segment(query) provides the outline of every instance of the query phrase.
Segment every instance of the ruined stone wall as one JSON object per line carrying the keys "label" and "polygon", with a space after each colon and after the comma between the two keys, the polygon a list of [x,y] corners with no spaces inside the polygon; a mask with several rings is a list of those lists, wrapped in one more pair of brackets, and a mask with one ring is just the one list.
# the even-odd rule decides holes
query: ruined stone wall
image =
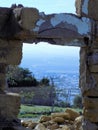
{"label": "ruined stone wall", "polygon": [[[37,43],[41,41],[45,41],[50,43],[53,44],[66,45],[77,46],[81,47],[80,56],[80,84],[82,95],[84,107],[83,113],[84,117],[83,124],[83,130],[97,130],[98,128],[98,8],[98,0],[76,0],[76,11],[77,15],[64,13],[56,14],[45,15],[44,13],[40,13],[37,9],[33,8],[16,7],[12,9],[10,8],[0,8],[0,94],[0,112],[2,116],[4,115],[8,116],[13,115],[14,118],[17,114],[17,111],[13,112],[15,106],[19,103],[18,99],[14,105],[14,100],[12,100],[11,105],[13,109],[11,110],[13,110],[11,114],[8,115],[7,109],[2,108],[3,102],[10,102],[10,98],[7,101],[7,97],[9,97],[9,95],[4,92],[4,90],[6,86],[5,73],[6,75],[6,68],[8,64],[19,64],[21,60],[22,56],[22,42],[35,43]],[[3,107],[9,108],[9,114],[10,112],[10,108],[7,103]],[[17,95],[15,100],[19,98]],[[10,97],[14,97],[14,95],[11,95]],[[17,110],[19,109],[17,106]]]}
{"label": "ruined stone wall", "polygon": [[76,10],[77,14],[81,17],[88,17],[92,19],[92,22],[94,19],[95,25],[91,28],[95,28],[95,32],[92,33],[91,41],[90,42],[89,41],[87,46],[81,48],[80,55],[80,84],[82,95],[84,108],[83,111],[84,118],[83,125],[83,130],[97,130],[98,128],[98,124],[97,126],[98,120],[98,49],[97,26],[98,14],[97,10],[98,12],[97,6],[98,8],[98,0],[76,0]]}

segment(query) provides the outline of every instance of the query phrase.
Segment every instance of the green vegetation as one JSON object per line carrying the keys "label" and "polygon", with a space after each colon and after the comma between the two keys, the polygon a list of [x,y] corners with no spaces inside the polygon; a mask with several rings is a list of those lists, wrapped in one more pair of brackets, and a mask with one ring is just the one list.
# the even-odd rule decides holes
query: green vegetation
{"label": "green vegetation", "polygon": [[7,69],[7,78],[8,86],[11,87],[25,87],[30,86],[28,87],[32,86],[36,87],[37,86],[47,86],[45,85],[49,86],[50,84],[50,83],[49,79],[45,77],[39,81],[35,78],[31,71],[27,68],[24,68],[14,65],[15,66],[9,65]]}
{"label": "green vegetation", "polygon": [[[35,105],[31,106],[21,105],[21,109],[20,112],[24,112],[22,111],[27,112],[42,112],[49,111],[47,112],[51,111],[51,106],[39,106]],[[58,107],[54,107],[54,111],[64,111],[66,109],[64,108]]]}
{"label": "green vegetation", "polygon": [[[51,114],[52,107],[50,106],[34,106],[36,105],[31,106],[21,105],[20,113],[19,113],[18,117],[21,118],[36,118],[34,117],[39,118],[41,115],[46,114]],[[59,107],[54,107],[54,111],[52,112],[64,112],[66,109],[67,108]],[[78,112],[82,112],[82,109],[76,108],[78,109],[72,108]]]}
{"label": "green vegetation", "polygon": [[[34,106],[36,105],[31,106],[21,105],[20,113],[19,113],[18,117],[21,118],[33,118],[37,117],[38,119],[41,115],[45,114],[46,115],[51,113],[52,107],[50,106]],[[54,107],[54,112],[59,112],[64,111],[64,108],[56,107]]]}
{"label": "green vegetation", "polygon": [[82,101],[82,96],[80,95],[76,95],[73,102],[75,108],[80,108],[80,110],[83,106]]}

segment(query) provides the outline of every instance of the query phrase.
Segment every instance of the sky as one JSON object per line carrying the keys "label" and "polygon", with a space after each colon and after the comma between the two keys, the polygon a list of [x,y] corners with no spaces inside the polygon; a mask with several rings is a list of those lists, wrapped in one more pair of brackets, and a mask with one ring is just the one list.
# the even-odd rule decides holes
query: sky
{"label": "sky", "polygon": [[69,12],[67,13],[71,12],[69,13],[75,13],[75,8],[74,3],[75,5],[75,0],[3,0],[1,1],[0,2],[0,6],[3,7],[9,7],[13,4],[15,3],[18,4],[22,4],[26,7],[37,7],[35,8],[39,9],[40,12],[44,12],[43,11],[47,14],[52,13],[54,13]]}
{"label": "sky", "polygon": [[[40,12],[45,12],[45,14],[58,13],[74,13],[75,15],[75,0],[4,0],[0,1],[0,6],[3,7],[11,7],[11,5],[16,3],[17,4],[23,4],[23,6],[28,7],[33,7],[37,8]],[[26,44],[26,42],[23,46],[23,57],[22,62],[23,64],[24,60],[26,60],[31,58],[31,59],[35,57],[48,56],[52,57],[53,55],[57,57],[63,57],[67,56],[72,57],[72,55],[74,59],[74,57],[78,59],[79,59],[79,48],[77,47],[71,47],[51,45],[46,43],[42,43],[42,42],[36,45],[34,44]]]}

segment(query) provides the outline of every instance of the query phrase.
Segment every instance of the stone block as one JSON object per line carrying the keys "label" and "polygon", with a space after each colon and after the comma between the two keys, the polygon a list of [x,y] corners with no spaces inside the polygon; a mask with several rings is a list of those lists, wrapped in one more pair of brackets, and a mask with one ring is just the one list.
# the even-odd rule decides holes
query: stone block
{"label": "stone block", "polygon": [[87,88],[89,89],[87,90],[82,94],[85,96],[94,96],[94,97],[98,96],[98,87],[96,87],[91,89]]}
{"label": "stone block", "polygon": [[84,109],[83,114],[85,118],[86,119],[87,119],[92,122],[95,123],[97,123],[98,121],[98,109]]}
{"label": "stone block", "polygon": [[20,64],[22,57],[22,45],[23,45],[21,41],[15,40],[10,40],[9,42],[5,40],[1,40],[0,38],[0,63],[2,63],[16,65]]}
{"label": "stone block", "polygon": [[8,93],[6,94],[0,94],[0,115],[1,117],[10,118],[16,118],[19,112],[20,106],[20,96],[18,94]]}
{"label": "stone block", "polygon": [[61,123],[61,124],[65,122],[65,119],[61,117],[55,117],[52,121],[57,123]]}
{"label": "stone block", "polygon": [[70,117],[69,113],[63,112],[59,113],[52,113],[51,115],[51,119],[55,119],[56,117],[60,117],[66,119],[70,119]]}
{"label": "stone block", "polygon": [[59,125],[56,123],[52,124],[47,127],[47,130],[59,130]]}
{"label": "stone block", "polygon": [[84,16],[91,18],[95,20],[98,20],[98,0],[76,0],[76,12],[78,15],[83,17]]}
{"label": "stone block", "polygon": [[97,73],[98,71],[98,65],[91,65],[90,67],[89,65],[90,72],[95,73]]}
{"label": "stone block", "polygon": [[[83,129],[82,130],[97,130],[98,129],[98,125],[95,123],[93,123],[88,120],[84,119],[82,122],[82,125]],[[80,130],[82,129],[78,129]]]}
{"label": "stone block", "polygon": [[85,84],[83,84],[81,84],[85,86],[81,86],[83,87],[81,89],[83,93],[81,93],[85,96],[90,96],[97,97],[98,95],[98,74],[96,73],[88,73],[88,76],[86,76],[86,80],[87,78],[86,83],[84,80],[83,79],[82,77],[82,82],[84,83],[85,82]]}
{"label": "stone block", "polygon": [[98,66],[98,50],[96,49],[94,53],[93,51],[93,54],[89,56],[88,57],[88,64],[91,65],[96,65],[97,64]]}
{"label": "stone block", "polygon": [[92,97],[88,98],[90,97],[84,97],[82,101],[84,106],[85,106],[86,109],[98,109],[98,98],[94,97],[96,98]]}
{"label": "stone block", "polygon": [[70,126],[66,125],[64,125],[61,130],[71,130]]}
{"label": "stone block", "polygon": [[21,26],[25,29],[30,30],[34,28],[35,26],[35,24],[39,18],[39,13],[37,9],[33,8],[22,8],[21,13]]}
{"label": "stone block", "polygon": [[80,114],[74,110],[70,108],[66,108],[65,112],[69,114],[70,118],[70,120],[76,120],[74,119],[80,116]]}
{"label": "stone block", "polygon": [[11,41],[9,41],[8,46],[6,49],[7,49],[7,53],[6,57],[7,61],[7,64],[17,65],[21,63],[22,55],[22,47],[23,45],[21,41],[13,40]]}
{"label": "stone block", "polygon": [[45,126],[44,125],[40,123],[41,124],[38,124],[35,128],[35,130],[46,130]]}
{"label": "stone block", "polygon": [[13,10],[10,8],[1,7],[0,10],[0,37],[5,39],[6,38],[7,39],[12,38],[15,34],[20,32],[21,30],[21,29],[15,18],[14,13],[13,15]]}
{"label": "stone block", "polygon": [[50,121],[51,120],[51,116],[48,116],[42,115],[39,122],[42,123],[43,122]]}
{"label": "stone block", "polygon": [[76,0],[75,2],[76,12],[80,17],[81,15],[81,10],[82,0]]}
{"label": "stone block", "polygon": [[82,126],[83,116],[80,116],[76,118],[74,122],[74,126],[75,130],[82,130]]}

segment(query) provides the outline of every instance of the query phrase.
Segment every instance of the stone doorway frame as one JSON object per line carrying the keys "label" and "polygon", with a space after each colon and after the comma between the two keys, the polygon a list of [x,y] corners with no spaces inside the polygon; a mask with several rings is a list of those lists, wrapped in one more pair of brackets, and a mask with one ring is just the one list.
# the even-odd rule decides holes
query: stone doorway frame
{"label": "stone doorway frame", "polygon": [[[12,8],[0,8],[0,64],[0,107],[1,123],[5,120],[7,125],[9,123],[7,122],[13,123],[17,116],[20,104],[19,97],[18,95],[9,94],[5,92],[6,82],[5,80],[6,70],[7,65],[12,64],[18,64],[21,62],[22,54],[22,43],[24,42],[31,43],[35,42],[36,43],[42,41],[48,42],[52,44],[66,45],[70,45],[77,46],[81,47],[80,56],[80,83],[83,100],[84,108],[83,116],[84,114],[83,126],[83,130],[94,130],[98,129],[98,124],[97,126],[98,120],[98,43],[97,45],[98,37],[98,13],[97,9],[98,5],[98,0],[76,0],[76,11],[78,15],[62,13],[58,14],[45,15],[44,13],[40,13],[37,9],[33,8],[26,8],[22,6],[12,6]],[[20,125],[21,124],[17,121],[18,125]],[[2,129],[5,127],[3,124]],[[13,108],[15,107],[16,109]]]}

